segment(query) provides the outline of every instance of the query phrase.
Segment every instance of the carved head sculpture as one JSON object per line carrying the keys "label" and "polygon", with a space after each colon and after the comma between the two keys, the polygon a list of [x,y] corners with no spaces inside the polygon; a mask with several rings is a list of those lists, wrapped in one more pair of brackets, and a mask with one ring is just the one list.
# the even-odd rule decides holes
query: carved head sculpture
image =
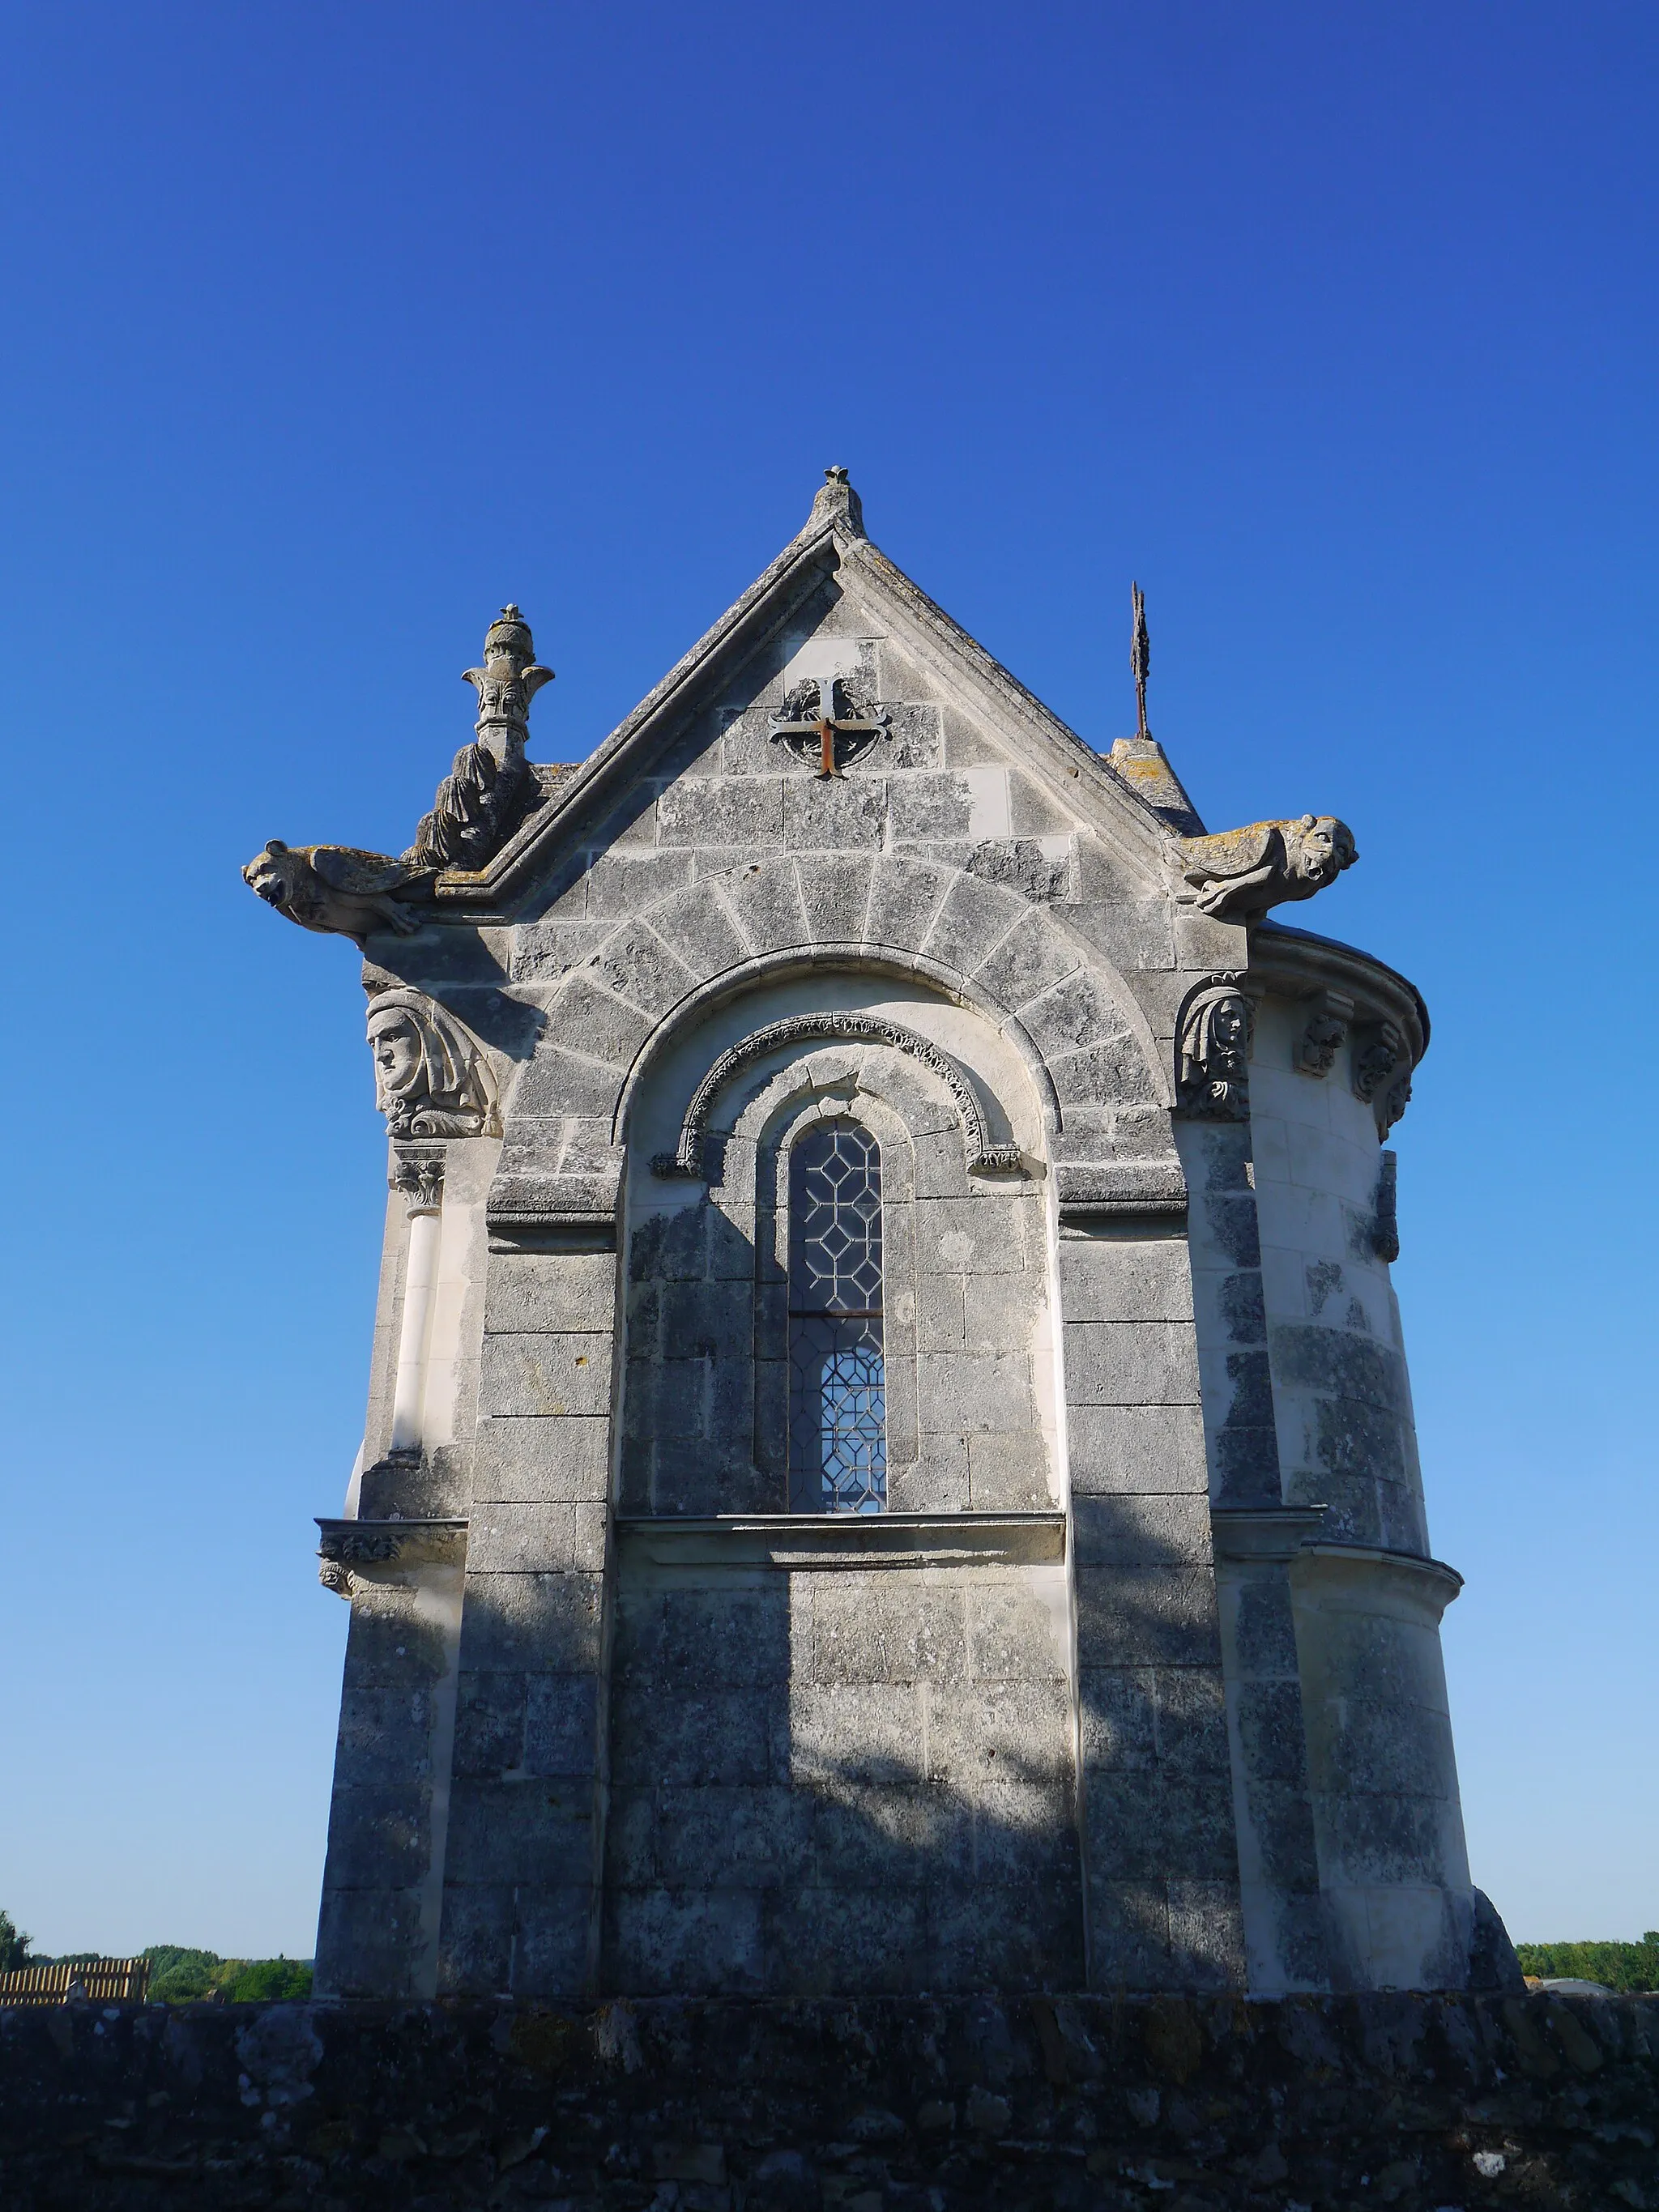
{"label": "carved head sculpture", "polygon": [[515,604],[509,603],[486,632],[483,667],[464,671],[464,679],[475,686],[478,702],[477,730],[482,737],[489,729],[503,749],[502,759],[514,758],[521,752],[530,702],[542,685],[554,679],[552,671],[535,662],[532,633]]}
{"label": "carved head sculpture", "polygon": [[289,908],[296,888],[308,871],[302,856],[295,854],[281,840],[272,839],[241,871],[245,880],[259,897],[280,911]]}
{"label": "carved head sculpture", "polygon": [[1222,977],[1194,992],[1183,1012],[1179,1042],[1179,1078],[1182,1103],[1191,1111],[1230,1118],[1241,1116],[1244,1110],[1254,1012],[1249,1001],[1233,978]]}
{"label": "carved head sculpture", "polygon": [[422,994],[401,988],[378,994],[368,1008],[367,1034],[375,1063],[377,1107],[386,1115],[389,1133],[395,1137],[434,1138],[496,1133],[495,1086],[486,1056],[460,1023]]}
{"label": "carved head sculpture", "polygon": [[1286,875],[1291,880],[1308,887],[1304,896],[1322,888],[1358,858],[1352,832],[1338,817],[1304,815],[1296,823],[1285,825]]}

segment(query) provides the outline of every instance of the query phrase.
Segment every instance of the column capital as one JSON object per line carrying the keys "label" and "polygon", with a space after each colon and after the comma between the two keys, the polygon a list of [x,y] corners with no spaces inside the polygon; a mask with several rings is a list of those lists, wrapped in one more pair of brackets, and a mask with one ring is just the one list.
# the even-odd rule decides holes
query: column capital
{"label": "column capital", "polygon": [[407,1215],[411,1218],[422,1214],[434,1214],[441,1211],[446,1161],[442,1151],[394,1145],[388,1176],[389,1188],[405,1194]]}

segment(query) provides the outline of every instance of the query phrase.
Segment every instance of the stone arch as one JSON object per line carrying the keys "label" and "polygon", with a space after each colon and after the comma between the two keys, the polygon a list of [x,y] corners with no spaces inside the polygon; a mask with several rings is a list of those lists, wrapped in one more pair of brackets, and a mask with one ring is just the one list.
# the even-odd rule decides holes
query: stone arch
{"label": "stone arch", "polygon": [[699,1085],[687,1107],[675,1152],[653,1161],[658,1174],[699,1176],[704,1172],[704,1145],[711,1115],[720,1093],[751,1064],[794,1043],[815,1039],[868,1041],[884,1044],[928,1068],[949,1091],[961,1124],[968,1170],[981,1173],[1020,1168],[1023,1158],[1018,1145],[992,1145],[980,1103],[963,1069],[952,1056],[908,1027],[882,1016],[846,1010],[797,1012],[762,1026],[720,1054]]}

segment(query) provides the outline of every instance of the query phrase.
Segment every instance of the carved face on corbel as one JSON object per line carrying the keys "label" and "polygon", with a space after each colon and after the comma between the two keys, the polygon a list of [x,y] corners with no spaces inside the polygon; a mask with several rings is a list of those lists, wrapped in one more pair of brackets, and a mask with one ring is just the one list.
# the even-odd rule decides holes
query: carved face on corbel
{"label": "carved face on corbel", "polygon": [[368,1034],[376,1070],[376,1104],[390,1121],[412,1112],[411,1096],[422,1084],[424,1060],[421,1037],[412,1018],[400,1009],[388,1009],[370,1018]]}
{"label": "carved face on corbel", "polygon": [[1183,1011],[1179,1042],[1180,1100],[1188,1111],[1219,1118],[1242,1118],[1247,1109],[1248,1066],[1253,1026],[1253,1007],[1235,979],[1223,977],[1195,992]]}
{"label": "carved face on corbel", "polygon": [[368,1017],[368,1036],[375,1066],[377,1106],[386,1116],[389,1133],[395,1138],[445,1138],[498,1133],[495,1086],[487,1059],[477,1042],[453,1015],[420,993],[401,988],[381,993],[371,1002]]}

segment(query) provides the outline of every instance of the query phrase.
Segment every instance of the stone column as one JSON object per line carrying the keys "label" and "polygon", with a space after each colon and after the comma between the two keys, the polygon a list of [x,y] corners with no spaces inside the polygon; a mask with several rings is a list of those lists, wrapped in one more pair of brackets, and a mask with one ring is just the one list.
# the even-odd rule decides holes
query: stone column
{"label": "stone column", "polygon": [[486,1302],[444,1907],[441,1990],[452,1994],[577,1995],[591,1985],[597,1966],[606,1733],[604,1656],[617,1260],[607,1239],[588,1231],[586,1249],[536,1249],[524,1237],[498,1243],[491,1259]]}
{"label": "stone column", "polygon": [[402,1308],[389,1448],[392,1453],[418,1454],[422,1444],[422,1418],[427,1346],[438,1267],[444,1170],[443,1154],[411,1152],[398,1146],[391,1185],[406,1194],[409,1232],[404,1266]]}

